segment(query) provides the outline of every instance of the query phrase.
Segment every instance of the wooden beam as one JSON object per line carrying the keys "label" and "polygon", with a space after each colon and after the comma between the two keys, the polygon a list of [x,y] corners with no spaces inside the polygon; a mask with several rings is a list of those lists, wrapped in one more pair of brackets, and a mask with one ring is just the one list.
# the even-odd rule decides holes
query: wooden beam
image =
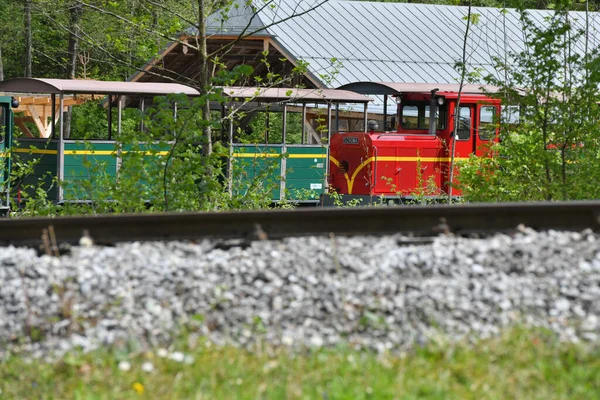
{"label": "wooden beam", "polygon": [[35,137],[29,130],[25,124],[25,122],[29,122],[28,119],[30,118],[26,117],[15,117],[15,120],[14,118],[15,123],[27,137],[31,138],[35,138]]}
{"label": "wooden beam", "polygon": [[29,112],[31,116],[32,120],[36,126],[40,135],[40,137],[44,137],[43,134],[45,133],[46,129],[45,124],[43,124],[39,115],[37,112],[36,108],[31,106],[27,106]]}
{"label": "wooden beam", "polygon": [[[223,41],[229,41],[238,40],[239,36],[235,35],[222,35],[212,34],[214,35],[207,36],[207,41],[214,41],[218,40]],[[243,38],[242,41],[263,41],[265,38],[268,39],[272,36],[270,35],[254,35]],[[191,39],[194,36],[190,36]]]}
{"label": "wooden beam", "polygon": [[58,121],[60,117],[60,111],[59,113],[60,106],[61,105],[57,103],[53,114],[54,116],[54,121],[51,116],[50,119],[52,120],[51,123],[47,126],[46,131],[44,137],[49,138],[52,134],[52,128]]}
{"label": "wooden beam", "polygon": [[165,55],[169,53],[172,50],[180,44],[177,42],[172,42],[160,55],[149,62],[142,70],[137,72],[133,77],[131,80],[133,82],[138,81],[145,73],[151,69],[163,59]]}
{"label": "wooden beam", "polygon": [[311,124],[306,125],[309,136],[307,139],[307,144],[321,144],[321,140],[320,136],[312,126]]}

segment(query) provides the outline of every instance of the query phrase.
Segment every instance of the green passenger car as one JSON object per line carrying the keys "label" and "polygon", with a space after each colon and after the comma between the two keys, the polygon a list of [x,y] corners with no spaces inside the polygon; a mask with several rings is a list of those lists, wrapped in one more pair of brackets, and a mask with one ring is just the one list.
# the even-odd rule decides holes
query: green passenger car
{"label": "green passenger car", "polygon": [[310,203],[318,200],[323,192],[325,185],[326,172],[325,168],[326,152],[326,147],[319,145],[258,145],[237,144],[233,145],[233,171],[234,191],[239,194],[249,190],[264,190],[270,194],[271,200],[275,202],[285,200]]}
{"label": "green passenger car", "polygon": [[[178,94],[193,98],[201,95],[195,88],[173,83],[124,82],[31,78],[19,78],[0,82],[0,91],[8,93],[32,94],[30,105],[46,104],[43,113],[21,107],[18,122],[24,136],[11,143],[14,123],[12,107],[14,98],[0,95],[0,207],[6,209],[23,199],[45,190],[47,198],[58,203],[88,201],[98,198],[93,192],[101,187],[98,182],[116,181],[118,177],[135,170],[135,163],[142,157],[143,171],[135,182],[141,190],[136,193],[151,202],[155,192],[150,190],[154,178],[159,176],[172,144],[164,142],[123,145],[118,142],[122,132],[123,111],[126,107],[137,108],[143,114],[157,97]],[[340,116],[339,104],[354,103],[363,104],[365,112],[363,125],[366,125],[366,104],[372,99],[352,92],[328,89],[229,87],[222,89],[222,98],[210,106],[214,110],[221,109],[222,144],[229,148],[226,176],[229,195],[249,193],[264,197],[260,199],[275,202],[288,201],[315,204],[327,188],[328,161],[328,145],[332,135],[338,131]],[[76,97],[87,94],[100,96],[104,99],[100,105],[106,110],[106,133],[92,140],[74,140],[67,138],[63,132],[68,132],[63,116]],[[263,144],[241,144],[236,135],[245,130],[246,116],[265,111],[281,113],[281,128],[273,128],[267,116]],[[288,128],[288,113],[296,113],[294,129]],[[168,104],[173,107],[173,116],[178,117],[178,105],[176,100]],[[34,135],[23,123],[37,126],[38,131]],[[142,121],[137,121],[141,133],[147,128]],[[39,94],[46,96],[46,101],[40,102]],[[244,110],[240,116],[236,115],[237,110]],[[293,130],[288,138],[288,129]],[[279,143],[273,143],[275,137]]]}

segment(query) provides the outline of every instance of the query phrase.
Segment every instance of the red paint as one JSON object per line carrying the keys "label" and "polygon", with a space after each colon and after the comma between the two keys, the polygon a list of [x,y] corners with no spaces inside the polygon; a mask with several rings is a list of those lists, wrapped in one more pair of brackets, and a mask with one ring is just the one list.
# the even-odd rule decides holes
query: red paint
{"label": "red paint", "polygon": [[[439,124],[435,135],[430,135],[428,129],[417,129],[428,125],[428,119],[424,118],[424,107],[429,105],[431,93],[409,93],[402,95],[398,112],[402,114],[396,131],[382,132],[347,132],[333,135],[331,140],[330,185],[332,189],[342,194],[384,196],[443,195],[448,193],[453,139],[451,135],[454,128],[454,115],[458,97],[456,92],[438,92],[435,97],[443,97],[445,101],[445,110],[441,108],[439,113],[441,130]],[[500,100],[490,98],[483,94],[463,94],[460,99],[461,117],[467,117],[471,120],[468,129],[462,129],[463,140],[456,140],[455,159],[489,155],[489,144],[498,141],[497,119],[500,111]],[[453,195],[461,195],[457,190],[453,188]],[[489,133],[489,139],[485,139],[484,131]],[[455,168],[454,181],[459,176]]]}

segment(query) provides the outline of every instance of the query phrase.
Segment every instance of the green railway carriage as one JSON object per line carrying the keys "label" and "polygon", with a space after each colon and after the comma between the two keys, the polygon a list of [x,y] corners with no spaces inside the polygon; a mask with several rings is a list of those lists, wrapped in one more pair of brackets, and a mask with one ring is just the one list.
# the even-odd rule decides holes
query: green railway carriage
{"label": "green railway carriage", "polygon": [[235,190],[242,191],[252,190],[252,182],[258,181],[266,183],[272,188],[270,193],[272,201],[285,200],[300,201],[306,203],[314,203],[318,201],[325,188],[327,147],[323,145],[289,145],[285,146],[280,144],[263,145],[247,144],[233,144],[233,161],[237,167],[237,176],[244,184],[235,188]]}
{"label": "green railway carriage", "polygon": [[19,203],[23,195],[33,195],[32,192],[24,193],[28,187],[39,187],[47,193],[49,198],[57,198],[57,189],[53,178],[57,176],[58,166],[57,162],[58,146],[58,141],[54,140],[30,138],[22,138],[14,141],[11,151],[11,156],[16,169],[23,165],[28,165],[30,170],[26,173],[21,174],[18,178],[13,180],[13,187],[16,197],[16,201]]}
{"label": "green railway carriage", "polygon": [[14,118],[14,114],[12,109],[18,107],[18,101],[11,96],[0,96],[0,215],[5,214],[10,207],[10,173],[12,165],[11,150],[13,138]]}
{"label": "green railway carriage", "polygon": [[[329,144],[332,135],[340,131],[342,118],[340,112],[340,104],[359,104],[361,109],[359,113],[354,113],[354,120],[359,119],[362,127],[366,127],[367,103],[373,99],[350,91],[327,89],[307,89],[271,88],[265,89],[237,87],[224,89],[224,92],[234,104],[241,99],[253,96],[256,104],[252,112],[260,111],[267,112],[275,110],[281,114],[281,123],[277,136],[279,141],[273,141],[269,134],[268,123],[264,133],[264,137],[249,144],[237,142],[231,124],[229,135],[230,161],[229,168],[234,174],[232,181],[239,181],[241,185],[232,186],[230,190],[241,192],[252,190],[254,182],[259,180],[271,186],[270,196],[274,202],[287,200],[307,204],[317,204],[327,188]],[[290,112],[301,116],[297,132],[293,132],[289,123]],[[346,127],[349,128],[349,113],[346,112]]]}
{"label": "green railway carriage", "polygon": [[[20,137],[12,143],[13,113],[10,108],[12,97],[0,97],[0,121],[3,131],[0,152],[2,167],[0,182],[2,197],[0,207],[9,208],[11,200],[13,208],[23,197],[34,195],[31,188],[44,190],[48,198],[58,203],[88,201],[96,179],[117,177],[124,172],[124,161],[131,155],[140,156],[159,164],[172,148],[170,142],[153,142],[130,144],[120,143],[123,108],[127,105],[137,107],[144,111],[144,101],[151,102],[154,97],[180,93],[193,97],[201,94],[194,89],[183,85],[166,83],[110,82],[51,79],[20,78],[0,83],[0,92],[32,95],[45,94],[47,109],[34,109],[45,102],[37,96],[27,108],[19,108],[28,112],[29,126],[36,126],[40,135],[32,135],[21,120],[19,126],[30,137]],[[229,150],[226,165],[227,189],[231,195],[261,189],[265,197],[274,202],[291,200],[311,204],[317,203],[327,187],[329,139],[339,129],[340,117],[339,104],[360,103],[365,110],[370,98],[349,91],[275,88],[246,88],[222,88],[224,101],[219,104],[211,104],[211,108],[222,112],[222,131],[221,141]],[[102,140],[76,140],[64,137],[64,115],[68,104],[79,104],[82,98],[91,94],[100,96],[107,114],[107,133]],[[250,119],[238,115],[251,116],[264,110],[280,113],[282,124],[277,134],[270,137],[267,126],[264,139],[251,142],[241,140],[239,133]],[[296,126],[296,132],[288,132],[288,118],[290,113],[301,114],[301,126]],[[28,172],[10,180],[11,164],[14,171],[28,164]],[[137,185],[146,185],[151,182],[142,180]],[[175,103],[173,111],[176,119],[177,109]],[[139,130],[145,127],[140,123]]]}
{"label": "green railway carriage", "polygon": [[56,198],[58,202],[62,200],[73,201],[84,201],[89,199],[89,193],[81,182],[92,182],[96,177],[94,175],[99,173],[108,177],[116,177],[119,172],[119,167],[130,152],[134,151],[150,158],[160,157],[166,155],[166,148],[161,148],[159,144],[150,144],[142,143],[136,146],[136,150],[130,149],[131,145],[121,147],[117,141],[109,141],[99,140],[93,141],[71,140],[63,140],[63,176],[61,185],[57,185],[56,179],[60,166],[58,159],[58,148],[60,144],[59,140],[46,139],[21,138],[14,142],[11,151],[11,157],[16,164],[25,165],[30,165],[30,172],[13,181],[13,190],[17,196],[17,201],[32,187],[40,188],[44,190],[49,198]]}
{"label": "green railway carriage", "polygon": [[[120,142],[122,112],[126,101],[143,107],[143,102],[154,97],[180,93],[190,96],[199,96],[196,90],[180,84],[163,84],[87,81],[52,79],[19,78],[0,83],[0,91],[12,93],[18,98],[29,96],[27,106],[19,110],[28,112],[29,127],[22,123],[18,126],[30,137],[20,137],[9,144],[3,143],[2,147],[7,159],[2,165],[4,207],[8,208],[10,200],[14,205],[24,197],[34,195],[33,189],[45,191],[46,197],[60,203],[67,201],[86,201],[90,199],[90,189],[94,190],[94,181],[101,177],[109,178],[117,176],[125,158],[134,153],[150,159],[158,160],[167,153],[163,142],[149,143],[136,143],[134,149]],[[88,95],[100,95],[107,113],[107,139],[76,140],[64,138],[64,115],[69,104],[81,104],[72,100]],[[13,188],[7,188],[11,171],[20,171],[10,179]],[[29,126],[37,127],[39,135],[32,135]],[[12,129],[14,121],[6,125]],[[113,116],[115,105],[118,111]],[[41,105],[45,105],[46,109],[40,109]]]}

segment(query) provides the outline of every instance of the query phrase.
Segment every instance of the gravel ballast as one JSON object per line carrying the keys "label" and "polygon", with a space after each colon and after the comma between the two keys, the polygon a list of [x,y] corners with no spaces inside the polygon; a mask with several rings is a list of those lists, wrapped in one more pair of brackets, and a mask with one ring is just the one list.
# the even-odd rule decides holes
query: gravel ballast
{"label": "gravel ballast", "polygon": [[20,351],[37,356],[80,348],[86,351],[109,344],[163,345],[177,335],[180,327],[185,325],[217,344],[231,344],[248,347],[260,341],[276,345],[320,347],[342,343],[381,350],[407,348],[437,338],[452,339],[486,337],[500,333],[503,328],[520,325],[549,328],[565,341],[598,341],[600,332],[600,237],[591,232],[539,232],[523,229],[512,235],[499,234],[482,240],[442,236],[419,241],[403,236],[365,237],[315,237],[291,238],[280,241],[228,242],[207,240],[199,243],[131,243],[110,247],[73,247],[70,254],[59,257],[38,256],[35,250],[10,247],[0,248],[0,357]]}

